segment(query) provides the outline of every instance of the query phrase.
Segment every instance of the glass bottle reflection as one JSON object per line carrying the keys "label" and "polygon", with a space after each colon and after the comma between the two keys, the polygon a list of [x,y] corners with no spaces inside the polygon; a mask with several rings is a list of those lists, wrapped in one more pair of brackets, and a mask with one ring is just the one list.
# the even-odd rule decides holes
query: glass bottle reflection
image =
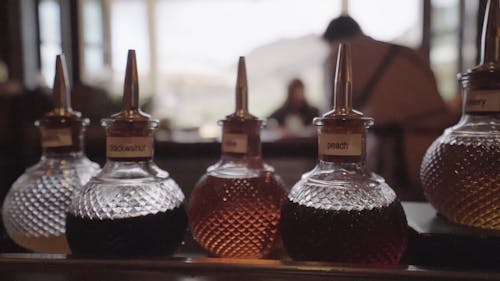
{"label": "glass bottle reflection", "polygon": [[284,245],[289,255],[295,260],[311,260],[369,264],[397,264],[406,246],[407,236],[406,216],[395,193],[381,177],[368,170],[366,163],[366,142],[367,128],[372,125],[374,119],[366,117],[361,113],[352,109],[350,50],[348,44],[340,44],[339,49],[335,81],[335,102],[334,109],[313,121],[318,128],[319,162],[313,170],[304,174],[299,182],[292,189],[282,209],[280,224],[280,229]]}
{"label": "glass bottle reflection", "polygon": [[76,194],[70,206],[67,221],[67,231],[68,241],[73,253],[80,255],[129,256],[133,255],[142,256],[170,255],[180,246],[187,227],[187,216],[183,205],[184,195],[180,188],[167,172],[160,169],[153,161],[153,133],[158,124],[158,120],[153,120],[139,109],[138,81],[135,52],[130,49],[128,57],[124,90],[122,111],[102,121],[107,137],[107,161],[101,172],[90,180],[80,192]]}
{"label": "glass bottle reflection", "polygon": [[192,193],[189,204],[189,214],[191,230],[195,239],[212,254],[221,257],[246,258],[261,258],[269,253],[277,241],[279,236],[277,226],[280,214],[280,208],[285,197],[285,192],[281,179],[274,173],[274,169],[264,163],[261,157],[260,129],[263,122],[252,115],[248,111],[246,71],[244,58],[240,57],[236,90],[236,111],[221,122],[223,129],[221,160],[207,169],[207,173],[199,180]]}
{"label": "glass bottle reflection", "polygon": [[26,170],[24,174],[16,180],[6,197],[3,205],[2,214],[6,229],[10,237],[21,246],[36,252],[59,253],[68,253],[69,249],[67,244],[65,232],[65,222],[66,212],[74,192],[81,189],[84,184],[99,171],[99,166],[88,159],[83,152],[83,135],[85,128],[89,123],[88,119],[82,119],[79,112],[73,111],[71,107],[70,91],[64,56],[59,54],[56,59],[56,72],[53,91],[54,109],[46,114],[43,118],[36,123],[41,132],[41,144],[43,152],[40,162]]}

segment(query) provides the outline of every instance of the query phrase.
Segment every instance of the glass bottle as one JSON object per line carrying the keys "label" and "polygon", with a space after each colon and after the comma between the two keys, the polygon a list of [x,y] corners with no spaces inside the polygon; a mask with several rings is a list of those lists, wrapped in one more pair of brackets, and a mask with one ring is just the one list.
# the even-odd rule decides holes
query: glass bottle
{"label": "glass bottle", "polygon": [[80,192],[76,194],[69,208],[67,219],[67,238],[73,254],[80,255],[119,256],[151,256],[170,255],[180,246],[187,228],[187,216],[183,205],[184,195],[180,188],[167,172],[160,169],[153,161],[153,150],[154,146],[153,133],[158,124],[158,120],[153,120],[139,109],[138,81],[135,51],[129,49],[125,80],[122,111],[107,119],[101,121],[106,130],[106,146],[107,160],[101,172],[90,180]]}
{"label": "glass bottle", "polygon": [[350,52],[350,46],[341,42],[339,47],[334,90],[335,100],[334,109],[321,117],[315,118],[313,122],[318,128],[319,162],[313,170],[304,174],[299,182],[292,188],[282,209],[280,224],[280,230],[285,248],[293,260],[305,260],[328,261],[364,264],[397,264],[403,253],[407,239],[407,226],[405,214],[395,193],[381,177],[369,171],[366,162],[366,142],[367,128],[373,124],[373,118],[364,117],[362,113],[352,109],[352,88]]}
{"label": "glass bottle", "polygon": [[209,168],[196,185],[191,195],[188,212],[191,230],[195,239],[212,254],[219,257],[244,258],[260,258],[266,256],[271,250],[279,237],[277,226],[280,215],[280,209],[286,195],[282,180],[274,173],[274,169],[263,162],[261,155],[260,129],[263,122],[248,112],[247,83],[244,57],[239,57],[238,72],[236,91],[236,111],[219,122],[222,126],[221,160]]}
{"label": "glass bottle", "polygon": [[453,222],[475,227],[500,230],[500,60],[499,11],[498,0],[488,2],[483,26],[481,56],[481,64],[457,77],[461,83],[464,100],[462,116],[458,124],[445,130],[443,135],[438,138],[428,149],[422,161],[420,176],[426,197],[441,215]]}
{"label": "glass bottle", "polygon": [[81,114],[71,109],[70,90],[64,55],[57,55],[56,60],[56,71],[53,90],[54,109],[46,114],[42,119],[36,122],[41,132],[41,144],[43,151],[41,159],[37,164],[27,169],[25,173],[14,182],[5,199],[2,210],[2,215],[8,235],[19,245],[35,252],[56,253],[69,253],[65,232],[65,218],[67,209],[75,192],[81,189],[84,184],[99,171],[99,165],[89,160],[83,152],[83,133],[90,120],[81,118]]}

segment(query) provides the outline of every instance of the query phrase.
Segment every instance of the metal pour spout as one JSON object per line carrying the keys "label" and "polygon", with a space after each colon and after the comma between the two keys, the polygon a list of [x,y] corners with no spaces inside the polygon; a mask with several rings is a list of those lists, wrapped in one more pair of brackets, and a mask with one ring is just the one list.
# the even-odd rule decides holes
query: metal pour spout
{"label": "metal pour spout", "polygon": [[72,112],[71,104],[70,87],[68,79],[68,75],[65,58],[63,54],[61,54],[56,56],[56,68],[54,81],[53,88],[54,113],[58,115],[64,115],[69,112]]}
{"label": "metal pour spout", "polygon": [[483,25],[482,35],[481,42],[481,64],[485,64],[499,61],[500,53],[500,16],[498,15],[499,5],[498,0],[489,0],[486,7]]}
{"label": "metal pour spout", "polygon": [[123,111],[126,112],[135,111],[139,109],[139,88],[136,57],[135,50],[129,50],[128,53],[125,78],[124,84],[123,105]]}
{"label": "metal pour spout", "polygon": [[242,117],[249,116],[248,107],[248,90],[247,81],[246,68],[245,59],[242,55],[240,58],[239,56],[238,68],[236,88],[235,92],[236,94],[235,115]]}
{"label": "metal pour spout", "polygon": [[349,114],[352,110],[352,77],[351,60],[351,56],[350,45],[346,43],[340,43],[338,52],[335,77],[334,84],[334,112],[337,114]]}

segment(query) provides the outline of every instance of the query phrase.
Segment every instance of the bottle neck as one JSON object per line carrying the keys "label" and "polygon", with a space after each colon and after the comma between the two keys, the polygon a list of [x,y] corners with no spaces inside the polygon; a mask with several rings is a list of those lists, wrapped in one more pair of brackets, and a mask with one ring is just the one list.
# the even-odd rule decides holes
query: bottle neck
{"label": "bottle neck", "polygon": [[463,91],[463,97],[464,101],[463,104],[462,118],[467,117],[472,119],[477,118],[493,116],[500,116],[500,89],[490,88],[491,89],[486,89],[464,88]]}
{"label": "bottle neck", "polygon": [[328,163],[338,165],[343,165],[347,167],[366,167],[366,143],[367,131],[363,123],[357,122],[349,124],[340,122],[334,126],[318,126],[318,158],[321,163]]}
{"label": "bottle neck", "polygon": [[83,142],[84,130],[83,126],[60,128],[53,128],[41,126],[40,128],[41,134],[41,141],[42,153],[47,156],[54,157],[59,154],[62,155],[66,155],[78,153],[82,153],[84,148],[83,149],[84,140]]}
{"label": "bottle neck", "polygon": [[253,122],[249,124],[245,123],[239,124],[223,124],[222,131],[221,154],[221,159],[227,161],[248,161],[257,163],[262,161],[261,152],[260,123]]}

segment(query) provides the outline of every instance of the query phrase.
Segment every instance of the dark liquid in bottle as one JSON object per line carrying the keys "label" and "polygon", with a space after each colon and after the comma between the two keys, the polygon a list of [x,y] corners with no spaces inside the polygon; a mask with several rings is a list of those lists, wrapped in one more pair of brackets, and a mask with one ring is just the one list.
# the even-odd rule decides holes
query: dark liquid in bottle
{"label": "dark liquid in bottle", "polygon": [[340,211],[319,209],[303,206],[288,200],[283,207],[280,223],[280,229],[284,245],[288,253],[294,260],[314,261],[329,261],[351,263],[386,265],[397,264],[403,253],[407,242],[407,225],[405,215],[400,202],[396,201],[385,207],[362,210]]}
{"label": "dark liquid in bottle", "polygon": [[281,206],[285,199],[285,192],[280,182],[275,179],[273,174],[265,174],[259,177],[247,178],[222,178],[211,176],[206,176],[202,178],[192,194],[189,211],[191,229],[195,238],[202,246],[213,254],[223,257],[254,258],[259,258],[268,254],[278,239],[278,225]]}
{"label": "dark liquid in bottle", "polygon": [[66,234],[71,250],[74,255],[108,256],[152,256],[171,255],[181,244],[187,228],[187,216],[183,205],[168,211],[139,217],[111,220],[113,219],[93,220],[86,218],[75,217],[71,214],[67,214],[66,227]]}

